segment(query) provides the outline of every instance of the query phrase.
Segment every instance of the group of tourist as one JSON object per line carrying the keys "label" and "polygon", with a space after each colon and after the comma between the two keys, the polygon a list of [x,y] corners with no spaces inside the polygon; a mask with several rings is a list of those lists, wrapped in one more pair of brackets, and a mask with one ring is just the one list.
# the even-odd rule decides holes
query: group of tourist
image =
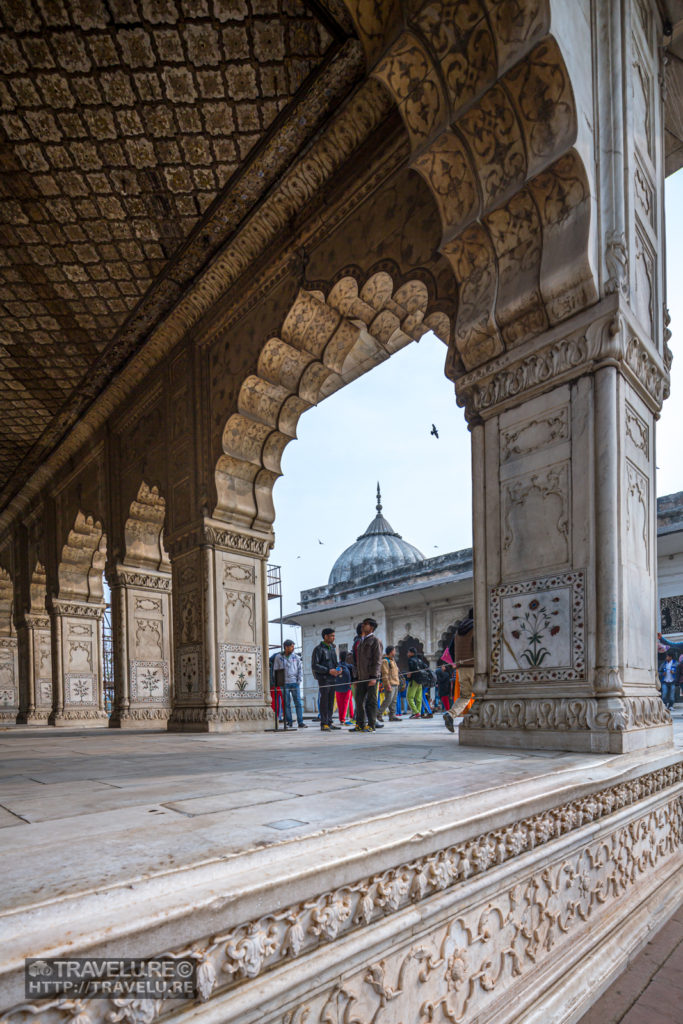
{"label": "group of tourist", "polygon": [[675,703],[681,700],[681,692],[683,688],[683,644],[672,643],[666,640],[659,633],[658,640],[658,653],[660,658],[658,671],[661,688],[662,701],[669,710],[673,710]]}
{"label": "group of tourist", "polygon": [[[323,628],[321,641],[314,649],[311,660],[311,670],[317,682],[320,730],[324,732],[338,731],[348,724],[350,731],[368,733],[384,727],[385,716],[390,723],[402,721],[402,704],[404,699],[411,719],[432,718],[437,709],[442,711],[447,729],[454,732],[454,696],[459,692],[470,696],[473,680],[473,621],[471,609],[468,617],[459,624],[454,639],[443,655],[435,675],[430,669],[427,662],[414,647],[409,648],[407,672],[400,672],[396,659],[396,648],[389,644],[385,650],[376,633],[377,621],[369,616],[358,624],[352,649],[339,656],[335,644],[335,630],[331,627]],[[299,689],[303,679],[303,664],[292,640],[283,643],[283,650],[272,658],[271,697],[274,713],[278,712],[278,694],[282,693],[282,713],[287,726],[293,727],[293,706],[299,728],[306,728]],[[339,725],[334,721],[335,703]]]}

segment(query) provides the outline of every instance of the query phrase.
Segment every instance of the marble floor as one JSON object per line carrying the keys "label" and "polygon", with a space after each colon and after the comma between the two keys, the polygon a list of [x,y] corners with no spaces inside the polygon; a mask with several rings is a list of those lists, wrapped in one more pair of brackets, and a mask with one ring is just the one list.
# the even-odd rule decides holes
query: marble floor
{"label": "marble floor", "polygon": [[[248,734],[179,734],[101,729],[75,730],[17,727],[0,730],[0,846],[6,866],[0,900],[0,964],[5,964],[7,983],[0,968],[0,996],[5,1005],[16,1003],[22,958],[89,942],[104,950],[115,936],[128,956],[146,952],[144,928],[157,928],[154,949],[170,948],[177,939],[173,917],[189,910],[197,934],[211,934],[214,910],[240,894],[239,921],[258,915],[265,884],[278,899],[296,900],[297,886],[315,890],[321,857],[349,872],[380,870],[388,849],[440,848],[441,835],[472,834],[473,827],[495,828],[508,819],[510,805],[532,815],[541,806],[558,804],[579,786],[612,785],[616,763],[613,756],[460,747],[439,718],[401,722],[370,735],[342,731],[322,734],[313,722],[306,731]],[[662,752],[620,757],[617,772],[625,776]],[[676,744],[683,748],[683,708],[674,713]]]}
{"label": "marble floor", "polygon": [[[368,736],[342,731],[324,735],[311,721],[306,731],[251,734],[177,734],[100,729],[72,730],[19,727],[0,731],[0,847],[14,868],[3,884],[0,909],[17,911],[22,905],[72,891],[93,888],[263,847],[447,800],[462,796],[464,809],[503,801],[505,789],[562,787],[562,779],[606,765],[610,756],[550,752],[506,751],[461,747],[437,716],[432,720],[402,721]],[[674,713],[677,745],[683,747],[683,709]],[[86,839],[88,855],[74,864],[74,848]]]}

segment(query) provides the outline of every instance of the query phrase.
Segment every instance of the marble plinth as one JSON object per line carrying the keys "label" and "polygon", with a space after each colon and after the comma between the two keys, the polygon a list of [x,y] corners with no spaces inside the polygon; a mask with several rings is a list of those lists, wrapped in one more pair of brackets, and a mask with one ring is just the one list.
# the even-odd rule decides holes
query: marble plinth
{"label": "marble plinth", "polygon": [[[200,964],[200,1001],[119,1006],[97,999],[83,1005],[84,1024],[103,1024],[122,1009],[133,1024],[159,1019],[304,1024],[358,1020],[385,1023],[461,1019],[488,1022],[575,1021],[617,972],[622,958],[640,946],[678,902],[683,762],[673,747],[633,755],[577,754],[463,748],[436,720],[397,723],[372,736],[309,730],[292,735],[203,736],[15,729],[2,735],[4,853],[13,866],[4,888],[0,930],[0,1003],[10,1024],[26,1024],[36,1016],[23,1003],[23,957],[61,954],[143,956],[164,952],[191,953]],[[62,1021],[66,1006],[40,1009],[42,1024]]]}

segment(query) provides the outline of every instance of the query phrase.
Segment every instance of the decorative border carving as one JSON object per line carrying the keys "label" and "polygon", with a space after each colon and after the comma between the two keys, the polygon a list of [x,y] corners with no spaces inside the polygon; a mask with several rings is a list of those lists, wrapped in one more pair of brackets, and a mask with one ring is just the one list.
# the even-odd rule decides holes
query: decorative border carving
{"label": "decorative border carving", "polygon": [[262,559],[267,558],[273,545],[272,537],[262,538],[250,535],[239,533],[234,530],[217,528],[212,526],[203,526],[204,541],[220,549],[253,555]]}
{"label": "decorative border carving", "polygon": [[[489,597],[490,634],[492,641],[491,664],[491,679],[493,684],[544,682],[550,680],[577,680],[585,678],[585,574],[583,570],[574,570],[569,572],[554,574],[530,580],[514,582],[490,588]],[[571,666],[563,668],[538,666],[517,670],[502,671],[502,647],[506,643],[502,615],[503,597],[551,592],[561,589],[570,589],[571,629]]]}
{"label": "decorative border carving", "polygon": [[645,458],[649,460],[649,429],[647,424],[627,401],[625,404],[625,415],[626,435],[631,440],[635,447],[643,453]]}
{"label": "decorative border carving", "polygon": [[671,725],[671,717],[659,696],[641,697],[610,697],[609,701],[592,698],[556,698],[551,696],[539,698],[479,698],[462,721],[461,729],[511,730],[596,731],[621,732],[633,728],[646,728]]}
{"label": "decorative border carving", "polygon": [[[569,438],[569,408],[565,406],[543,416],[522,422],[501,430],[501,462],[505,462],[516,457],[525,455],[541,448],[545,448]],[[530,444],[525,444],[522,439],[524,434],[535,426],[544,427],[547,435],[543,441],[534,441]]]}
{"label": "decorative border carving", "polygon": [[104,605],[94,605],[86,603],[79,603],[67,602],[53,598],[51,601],[51,612],[55,615],[62,617],[87,618],[101,619],[104,612]]}
{"label": "decorative border carving", "polygon": [[[202,1003],[244,981],[253,979],[361,927],[371,925],[586,826],[683,782],[683,761],[669,766],[478,835],[457,844],[279,910],[164,955],[196,959],[198,991]],[[677,799],[595,840],[583,850],[543,868],[541,872],[493,900],[509,899],[516,924],[514,939],[521,935],[534,949],[533,964],[545,947],[549,926],[566,935],[570,925],[586,921],[594,909],[603,904],[608,890],[619,894],[638,882],[639,875],[652,872],[658,861],[677,852],[683,839],[681,800]],[[132,1024],[150,1024],[162,1011],[162,1001],[99,1000],[79,1006],[79,1024],[98,1024],[115,1019]],[[69,999],[38,1005],[22,1004],[8,1010],[1,1023],[26,1024],[40,1014],[41,1024],[62,1024],[64,1012],[73,1017],[74,1003]],[[460,991],[468,971],[468,954],[456,945],[446,957],[419,956],[426,969],[437,969],[446,959],[450,980],[447,992]],[[549,903],[560,892],[564,901],[562,913],[543,904],[538,927],[527,927],[523,920],[524,893],[549,887]],[[480,928],[470,929],[469,956],[491,934],[488,926],[501,928],[505,915],[478,910]],[[498,980],[489,970],[482,970],[465,989],[491,991]],[[368,971],[378,994],[383,991],[384,974],[381,963]],[[517,977],[523,968],[510,948]],[[445,929],[452,929],[462,918],[450,918]],[[574,858],[586,867],[566,869]],[[613,881],[599,873],[607,865]],[[553,870],[557,875],[557,885],[548,884]],[[163,1011],[173,1011],[174,1002],[165,1002]],[[508,951],[500,947],[501,965]],[[215,902],[218,910],[229,894]],[[484,945],[482,955],[492,949]],[[393,992],[400,995],[400,984]]]}

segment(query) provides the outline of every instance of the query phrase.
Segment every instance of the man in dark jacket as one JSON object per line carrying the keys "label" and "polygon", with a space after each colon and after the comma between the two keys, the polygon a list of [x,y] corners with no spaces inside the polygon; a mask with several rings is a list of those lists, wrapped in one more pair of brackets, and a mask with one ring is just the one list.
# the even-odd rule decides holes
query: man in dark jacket
{"label": "man in dark jacket", "polygon": [[321,731],[327,731],[340,728],[332,724],[332,714],[334,703],[335,687],[337,678],[342,674],[338,666],[338,658],[334,643],[335,639],[335,630],[329,627],[322,630],[322,642],[313,650],[311,665],[312,672],[319,685]]}
{"label": "man in dark jacket", "polygon": [[382,645],[375,633],[377,622],[371,618],[366,618],[361,625],[361,640],[356,647],[356,668],[358,679],[356,683],[356,724],[353,731],[372,732],[377,728],[383,728],[377,721],[377,680],[381,675]]}

